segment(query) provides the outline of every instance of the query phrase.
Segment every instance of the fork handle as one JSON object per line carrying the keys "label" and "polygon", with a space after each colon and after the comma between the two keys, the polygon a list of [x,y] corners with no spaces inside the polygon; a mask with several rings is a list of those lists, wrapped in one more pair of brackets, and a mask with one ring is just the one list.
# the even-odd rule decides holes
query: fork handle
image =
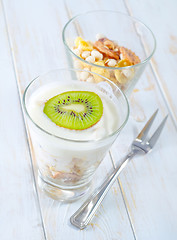
{"label": "fork handle", "polygon": [[109,176],[102,184],[101,186],[96,189],[93,193],[83,204],[75,213],[71,216],[70,221],[72,224],[80,229],[84,229],[88,224],[91,221],[104,198],[108,192],[120,173],[125,167],[130,160],[136,153],[137,152],[132,151],[124,157],[121,164],[116,168],[114,170]]}

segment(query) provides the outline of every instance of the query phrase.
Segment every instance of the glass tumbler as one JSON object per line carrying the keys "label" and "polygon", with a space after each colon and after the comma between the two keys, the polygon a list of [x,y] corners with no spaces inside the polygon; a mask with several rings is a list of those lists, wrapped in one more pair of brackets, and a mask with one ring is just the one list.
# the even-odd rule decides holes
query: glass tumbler
{"label": "glass tumbler", "polygon": [[[109,79],[113,82],[128,96],[129,96],[144,70],[147,64],[151,58],[155,51],[156,45],[155,37],[150,29],[144,24],[135,18],[125,14],[119,12],[113,11],[99,10],[97,11],[92,11],[81,14],[74,17],[65,24],[63,31],[63,42],[66,48],[68,58],[69,66],[79,69],[85,69],[99,74]],[[113,41],[117,42],[118,46],[123,47],[129,49],[133,52],[139,57],[141,62],[137,64],[129,66],[113,67],[106,66],[98,61],[96,60],[92,63],[87,61],[78,53],[74,52],[75,40],[80,35],[84,40],[92,42],[92,43],[96,41],[96,35],[101,33],[104,36]],[[92,78],[80,78],[81,81],[91,81]],[[101,78],[95,76],[95,80],[100,83]]]}
{"label": "glass tumbler", "polygon": [[[23,106],[27,117],[27,121],[34,151],[35,158],[37,163],[38,175],[38,182],[41,188],[51,197],[62,201],[73,201],[85,194],[90,188],[94,173],[117,137],[122,128],[124,127],[128,119],[129,113],[129,108],[127,100],[124,94],[114,83],[102,76],[97,74],[82,70],[70,69],[57,69],[49,72],[34,79],[27,87],[23,96]],[[68,137],[63,128],[64,134],[59,136],[55,132],[55,128],[61,128],[53,123],[54,127],[54,130],[51,131],[45,127],[46,115],[43,120],[36,120],[39,113],[32,114],[30,109],[30,100],[31,102],[39,91],[42,97],[36,104],[39,104],[40,112],[45,115],[43,109],[48,96],[45,90],[51,88],[54,96],[57,95],[57,90],[66,85],[72,92],[73,86],[79,87],[82,83],[82,88],[86,90],[90,88],[90,86],[106,95],[111,101],[115,102],[115,105],[118,112],[118,123],[115,130],[111,133],[99,138],[85,139],[84,140],[71,137]],[[78,81],[78,77],[83,73],[96,75],[103,80],[99,83],[87,83]],[[66,129],[66,133],[74,130],[70,130]],[[85,130],[82,131],[83,136]]]}

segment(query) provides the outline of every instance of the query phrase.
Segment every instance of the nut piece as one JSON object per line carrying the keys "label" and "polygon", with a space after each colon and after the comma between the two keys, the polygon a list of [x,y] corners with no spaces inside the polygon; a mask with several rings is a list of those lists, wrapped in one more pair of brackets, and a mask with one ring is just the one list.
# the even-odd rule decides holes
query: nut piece
{"label": "nut piece", "polygon": [[100,33],[99,32],[96,36],[96,39],[97,41],[102,38],[106,38],[104,37],[106,36]]}
{"label": "nut piece", "polygon": [[125,59],[129,61],[130,63],[134,65],[140,63],[140,60],[138,56],[136,56],[136,54],[130,50],[124,47],[120,47],[119,50],[121,55],[121,59]]}
{"label": "nut piece", "polygon": [[131,79],[133,76],[133,69],[124,69],[123,68],[122,73],[127,79]]}
{"label": "nut piece", "polygon": [[119,82],[117,83],[124,84],[129,80],[124,76],[126,75],[123,75],[121,70],[115,70],[114,72],[116,80]]}
{"label": "nut piece", "polygon": [[97,50],[93,50],[91,53],[91,57],[92,55],[95,59],[95,60],[99,61],[103,59],[103,55],[98,51]]}
{"label": "nut piece", "polygon": [[114,59],[108,59],[107,61],[107,65],[110,67],[115,67],[115,66],[117,63],[118,62]]}
{"label": "nut piece", "polygon": [[83,51],[81,55],[84,59],[90,56],[90,51]]}
{"label": "nut piece", "polygon": [[[96,48],[107,57],[109,58],[113,58],[117,60],[119,60],[119,49],[117,45],[113,45],[115,44],[110,40],[106,38],[103,38],[95,42],[94,47],[95,45],[95,49]],[[117,51],[114,51],[115,47],[117,48]]]}
{"label": "nut piece", "polygon": [[95,57],[91,56],[88,56],[85,60],[90,63],[94,63],[95,61]]}
{"label": "nut piece", "polygon": [[73,52],[78,56],[80,56],[81,52],[78,48],[74,49],[73,48]]}
{"label": "nut piece", "polygon": [[[82,81],[86,81],[90,74],[87,72],[81,72],[80,75],[80,80]],[[84,70],[87,70],[85,67]]]}
{"label": "nut piece", "polygon": [[94,80],[93,76],[91,76],[87,78],[87,82],[92,83],[94,82]]}
{"label": "nut piece", "polygon": [[82,66],[81,61],[75,60],[74,63],[74,67],[78,69],[82,69],[83,68],[83,64]]}

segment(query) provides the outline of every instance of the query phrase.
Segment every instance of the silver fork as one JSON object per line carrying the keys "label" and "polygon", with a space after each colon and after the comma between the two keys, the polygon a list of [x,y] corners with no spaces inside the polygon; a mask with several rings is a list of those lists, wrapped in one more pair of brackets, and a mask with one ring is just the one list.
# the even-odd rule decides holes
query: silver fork
{"label": "silver fork", "polygon": [[121,162],[121,164],[116,168],[114,170],[109,176],[102,184],[101,186],[96,189],[93,193],[83,204],[71,217],[70,220],[71,224],[72,224],[80,229],[84,229],[92,219],[94,216],[101,203],[120,173],[126,166],[128,163],[135,155],[140,154],[145,154],[149,152],[153,148],[159,137],[167,119],[168,115],[165,117],[157,129],[154,133],[149,140],[146,140],[147,135],[154,120],[157,114],[158,110],[158,108],[148,121],[142,130],[138,135],[131,145],[130,152],[125,156]]}

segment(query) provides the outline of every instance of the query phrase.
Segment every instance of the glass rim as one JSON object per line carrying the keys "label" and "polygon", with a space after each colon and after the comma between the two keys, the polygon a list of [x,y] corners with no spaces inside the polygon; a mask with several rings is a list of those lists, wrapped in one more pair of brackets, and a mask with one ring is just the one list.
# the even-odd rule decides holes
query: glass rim
{"label": "glass rim", "polygon": [[[62,31],[62,39],[64,44],[68,51],[78,59],[83,62],[88,64],[89,65],[96,67],[102,68],[105,69],[115,70],[128,69],[134,68],[142,65],[146,63],[150,60],[154,53],[156,49],[156,40],[154,35],[151,29],[145,24],[137,18],[135,17],[133,17],[125,13],[119,12],[121,11],[105,10],[95,10],[93,11],[89,11],[82,13],[76,15],[69,20],[65,25]],[[77,18],[84,15],[92,13],[97,13],[99,12],[116,13],[122,15],[123,15],[129,18],[134,21],[141,23],[151,34],[154,41],[153,40],[154,44],[153,49],[150,55],[142,61],[139,63],[134,65],[123,67],[110,67],[97,65],[93,63],[89,63],[89,62],[76,55],[71,49],[68,45],[65,39],[65,32],[67,28],[68,25]]]}
{"label": "glass rim", "polygon": [[[23,94],[22,103],[25,113],[29,120],[40,130],[48,135],[68,142],[85,143],[94,143],[104,141],[109,138],[110,138],[120,132],[122,128],[126,125],[127,122],[129,117],[130,111],[128,100],[126,96],[118,86],[108,79],[96,73],[90,71],[79,69],[66,68],[63,68],[59,69],[54,69],[47,72],[38,76],[31,81],[27,86]],[[86,72],[97,75],[98,76],[103,78],[107,81],[114,85],[119,91],[123,97],[125,101],[127,107],[127,111],[125,119],[121,125],[117,130],[105,137],[95,140],[74,140],[67,138],[60,137],[56,135],[49,132],[41,127],[33,120],[28,112],[26,105],[26,96],[27,92],[30,87],[39,77],[44,76],[52,72],[56,72],[54,71],[72,71],[76,72],[78,71],[82,72]]]}

